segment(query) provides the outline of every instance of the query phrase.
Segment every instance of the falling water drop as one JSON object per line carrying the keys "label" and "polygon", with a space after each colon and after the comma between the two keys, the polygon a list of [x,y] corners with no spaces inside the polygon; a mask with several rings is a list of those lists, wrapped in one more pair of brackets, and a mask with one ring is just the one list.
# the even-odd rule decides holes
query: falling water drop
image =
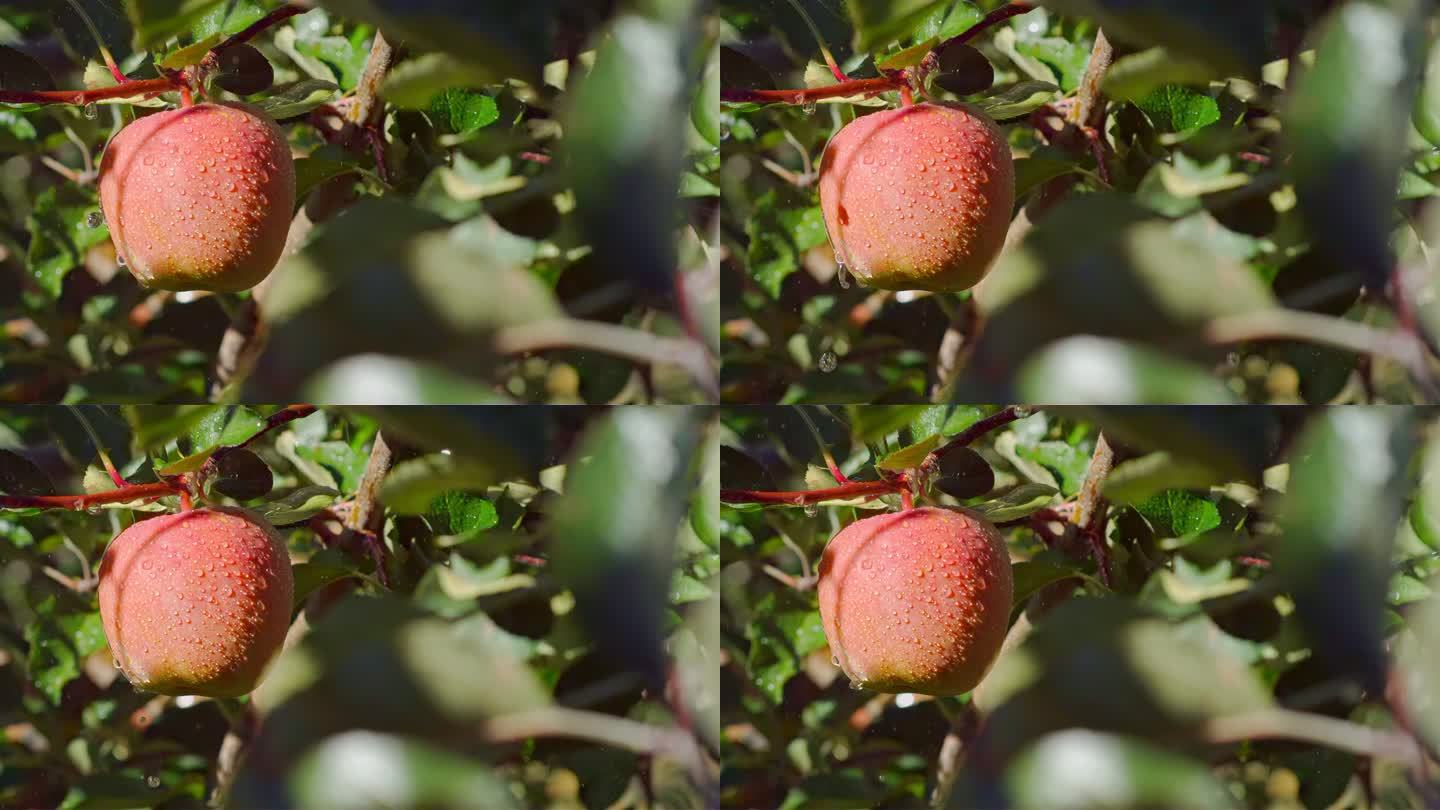
{"label": "falling water drop", "polygon": [[812,101],[806,101],[802,106],[802,112],[807,115],[812,115],[816,112],[817,106],[816,102]]}
{"label": "falling water drop", "polygon": [[843,289],[849,289],[851,285],[850,282],[849,272],[845,263],[843,260],[837,260],[837,279],[839,286]]}
{"label": "falling water drop", "polygon": [[838,357],[834,352],[826,351],[820,357],[818,363],[819,368],[822,372],[829,373],[834,371],[838,365]]}
{"label": "falling water drop", "polygon": [[86,221],[86,225],[91,228],[99,227],[104,222],[102,215],[97,211],[92,211],[87,214]]}
{"label": "falling water drop", "polygon": [[83,114],[86,119],[95,120],[98,116],[98,108],[96,102],[89,102],[83,108]]}
{"label": "falling water drop", "polygon": [[117,254],[117,261],[118,265],[122,267],[127,264],[124,254]]}
{"label": "falling water drop", "polygon": [[807,517],[813,517],[817,515],[819,510],[817,504],[806,504],[804,507],[804,511]]}

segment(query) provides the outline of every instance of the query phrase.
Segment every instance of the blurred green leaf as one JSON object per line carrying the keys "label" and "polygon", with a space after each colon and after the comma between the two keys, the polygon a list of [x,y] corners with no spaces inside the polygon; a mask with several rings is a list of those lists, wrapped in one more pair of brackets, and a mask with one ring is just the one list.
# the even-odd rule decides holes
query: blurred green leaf
{"label": "blurred green leaf", "polygon": [[1298,205],[1315,245],[1341,265],[1356,269],[1372,284],[1385,284],[1393,264],[1389,246],[1394,192],[1404,148],[1405,120],[1409,117],[1419,72],[1418,3],[1402,2],[1392,9],[1370,4],[1345,5],[1331,14],[1318,44],[1314,66],[1302,77],[1291,101],[1285,123],[1290,142]]}
{"label": "blurred green leaf", "polygon": [[1281,521],[1286,534],[1275,553],[1275,569],[1294,592],[1298,616],[1318,655],[1371,691],[1383,691],[1386,666],[1381,628],[1394,530],[1402,510],[1397,485],[1409,460],[1409,431],[1403,414],[1380,409],[1345,408],[1326,411],[1310,422],[1295,453],[1305,463],[1293,464]]}
{"label": "blurred green leaf", "polygon": [[[662,621],[673,568],[677,530],[688,506],[689,482],[699,438],[694,415],[684,409],[624,408],[612,412],[593,426],[584,439],[580,457],[589,459],[568,469],[566,496],[553,516],[553,536],[564,539],[552,548],[553,574],[574,592],[579,613],[601,645],[617,661],[654,684],[663,683]],[[626,600],[615,601],[615,593],[626,593]]]}
{"label": "blurred green leaf", "polygon": [[1201,61],[1224,73],[1258,76],[1262,65],[1271,59],[1267,34],[1271,13],[1268,5],[1239,0],[1216,0],[1206,3],[1192,3],[1185,0],[1161,0],[1153,3],[1139,4],[1125,0],[1054,0],[1045,7],[1062,15],[1091,18],[1113,39],[1139,47],[1164,46],[1178,54]]}
{"label": "blurred green leaf", "polygon": [[334,809],[419,807],[458,810],[482,806],[499,809],[520,807],[506,785],[485,765],[447,750],[402,737],[353,730],[328,739],[296,764],[292,782],[297,800],[305,806],[322,810]]}
{"label": "blurred green leaf", "polygon": [[[673,210],[679,184],[685,120],[691,93],[681,63],[681,45],[673,28],[635,15],[622,15],[611,24],[608,37],[598,46],[594,67],[575,91],[565,115],[566,171],[575,193],[580,227],[591,243],[598,261],[616,273],[616,280],[665,293],[673,289],[676,262],[672,219],[657,214]],[[615,205],[615,189],[625,189],[625,205]]]}
{"label": "blurred green leaf", "polygon": [[543,65],[553,51],[553,15],[555,0],[541,0],[520,4],[499,0],[433,0],[417,4],[409,0],[326,0],[324,6],[338,15],[370,22],[398,42],[404,42],[417,50],[439,51],[465,65],[471,74],[494,81],[511,75],[538,85]]}
{"label": "blurred green leaf", "polygon": [[1211,773],[1204,763],[1129,738],[1083,730],[1068,730],[1048,735],[1023,752],[1006,772],[1006,783],[1013,798],[1020,806],[1043,807],[1065,810],[1085,808],[1159,806],[1200,810],[1238,806],[1229,791]]}

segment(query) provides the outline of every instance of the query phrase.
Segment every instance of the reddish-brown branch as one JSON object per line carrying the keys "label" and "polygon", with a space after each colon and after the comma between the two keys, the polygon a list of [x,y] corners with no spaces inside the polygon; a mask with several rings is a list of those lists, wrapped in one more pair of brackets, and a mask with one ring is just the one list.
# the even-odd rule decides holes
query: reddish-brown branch
{"label": "reddish-brown branch", "polygon": [[212,51],[219,51],[234,45],[246,42],[268,28],[288,18],[304,13],[310,9],[293,5],[287,5],[270,12],[259,20],[215,46]]}
{"label": "reddish-brown branch", "polygon": [[[118,84],[111,87],[81,90],[20,91],[0,89],[0,103],[27,104],[61,104],[82,105],[115,98],[148,97],[179,90],[182,94],[182,103],[189,107],[191,99],[187,73],[179,71],[170,71],[156,79],[130,80],[112,62],[107,65]],[[279,8],[217,45],[210,53],[247,41],[266,29],[290,17],[303,13],[309,9],[292,5]]]}
{"label": "reddish-brown branch", "polygon": [[244,447],[257,439],[268,431],[288,423],[308,416],[316,412],[316,406],[308,404],[292,404],[275,412],[268,417],[264,426],[254,435],[234,447]]}
{"label": "reddish-brown branch", "polygon": [[823,87],[798,89],[764,90],[721,89],[721,101],[737,103],[769,103],[802,104],[827,99],[854,96],[870,96],[899,89],[907,83],[905,77],[901,72],[877,78],[855,79]]}
{"label": "reddish-brown branch", "polygon": [[[759,503],[803,506],[833,499],[847,499],[867,496],[872,498],[890,494],[901,494],[904,508],[911,508],[910,476],[903,474],[877,481],[849,481],[837,487],[804,491],[787,491],[721,490],[721,501],[729,503]],[[1024,406],[1009,406],[975,423],[941,446],[930,452],[920,465],[921,470],[932,471],[937,467],[939,458],[954,448],[967,445],[989,432],[1008,423],[1030,416],[1034,412]],[[827,464],[838,480],[843,477],[834,463],[827,458]]]}
{"label": "reddish-brown branch", "polygon": [[847,499],[866,496],[875,497],[905,491],[909,483],[902,477],[888,480],[853,482],[844,485],[830,488],[802,491],[777,492],[729,489],[721,489],[721,501],[729,503],[755,503],[801,505],[813,504],[828,500]]}
{"label": "reddish-brown branch", "polygon": [[185,488],[180,481],[163,480],[155,483],[135,484],[106,492],[81,495],[28,496],[14,495],[0,495],[0,508],[22,509],[27,508],[83,510],[92,507],[106,504],[136,501],[148,501],[181,493]]}
{"label": "reddish-brown branch", "polygon": [[1008,406],[976,422],[957,434],[952,439],[931,452],[930,458],[937,460],[956,448],[969,445],[986,434],[1009,423],[1028,417],[1033,414],[1033,410],[1024,406]]}
{"label": "reddish-brown branch", "polygon": [[[826,99],[854,96],[870,96],[897,90],[902,93],[902,103],[908,107],[913,102],[910,89],[912,73],[908,70],[895,71],[878,78],[860,79],[848,79],[833,63],[829,66],[839,83],[827,87],[798,89],[763,90],[721,89],[721,101],[736,103],[777,103],[799,105]],[[937,65],[935,53],[945,47],[970,41],[987,29],[1009,18],[1031,11],[1036,7],[1032,2],[1015,1],[991,12],[964,32],[939,44],[925,57],[920,68],[921,74]]]}
{"label": "reddish-brown branch", "polygon": [[140,96],[148,97],[179,89],[181,82],[177,77],[163,76],[159,78],[129,81],[116,86],[83,90],[26,91],[0,90],[0,103],[35,104],[63,104],[82,105],[102,100]]}
{"label": "reddish-brown branch", "polygon": [[940,50],[951,45],[967,43],[989,28],[1012,17],[1029,12],[1035,8],[1035,3],[1018,0],[1014,0],[1008,4],[992,11],[975,24],[965,31],[937,45],[934,50]]}

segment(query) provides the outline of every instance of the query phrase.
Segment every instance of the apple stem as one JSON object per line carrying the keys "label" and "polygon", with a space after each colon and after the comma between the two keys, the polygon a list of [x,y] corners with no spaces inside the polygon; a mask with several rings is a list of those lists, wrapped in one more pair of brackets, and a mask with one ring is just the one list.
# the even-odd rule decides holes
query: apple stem
{"label": "apple stem", "polygon": [[908,107],[913,106],[914,102],[912,91],[908,85],[902,85],[899,89],[902,107]]}
{"label": "apple stem", "polygon": [[900,491],[902,511],[908,511],[914,508],[913,496],[910,488],[905,489]]}
{"label": "apple stem", "polygon": [[183,85],[180,87],[181,101],[181,107],[186,108],[193,106],[193,101],[191,89],[188,85]]}
{"label": "apple stem", "polygon": [[192,510],[193,506],[189,492],[185,490],[181,490],[179,493],[181,512],[187,512]]}

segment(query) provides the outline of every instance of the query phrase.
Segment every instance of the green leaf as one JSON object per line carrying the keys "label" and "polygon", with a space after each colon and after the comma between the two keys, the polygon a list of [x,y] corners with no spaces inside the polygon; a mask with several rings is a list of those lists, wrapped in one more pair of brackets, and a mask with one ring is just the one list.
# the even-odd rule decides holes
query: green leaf
{"label": "green leaf", "polygon": [[1034,513],[1050,505],[1059,492],[1053,487],[1037,483],[1026,483],[1015,487],[997,498],[968,507],[978,512],[992,523],[999,523],[1022,518]]}
{"label": "green leaf", "polygon": [[978,106],[992,118],[998,121],[1006,121],[1027,115],[1052,100],[1060,88],[1048,82],[1038,81],[1024,81],[1009,87],[999,93],[987,97],[977,102]]}
{"label": "green leaf", "polygon": [[341,89],[332,82],[313,79],[307,79],[277,88],[255,104],[272,119],[281,120],[303,115],[314,109],[335,99]]}
{"label": "green leaf", "polygon": [[1118,57],[1106,72],[1102,87],[1105,95],[1118,100],[1139,102],[1165,85],[1187,85],[1205,87],[1212,78],[1219,78],[1211,68],[1202,62],[1184,58],[1163,47],[1155,47]]}
{"label": "green leaf", "polygon": [[223,36],[219,32],[215,32],[189,45],[171,52],[157,61],[159,67],[174,70],[198,64],[214,46],[222,40]]}
{"label": "green leaf", "polygon": [[266,12],[265,8],[255,0],[226,0],[199,18],[191,30],[192,37],[197,41],[215,34],[227,36],[237,33],[263,17]]}
{"label": "green leaf", "polygon": [[778,298],[784,278],[798,270],[803,253],[828,240],[822,211],[818,205],[793,208],[782,208],[779,192],[772,190],[757,198],[754,216],[746,223],[746,233],[750,237],[747,259],[751,276],[773,297]]}
{"label": "green leaf", "polygon": [[787,604],[782,607],[777,596],[773,593],[765,595],[755,606],[753,620],[746,628],[746,636],[750,643],[746,666],[753,682],[771,702],[778,705],[782,701],[784,688],[789,679],[798,673],[804,657],[826,645],[822,621],[818,611],[795,604],[798,600],[786,598]]}
{"label": "green leaf", "polygon": [[1116,465],[1106,480],[1104,490],[1106,497],[1117,503],[1135,505],[1143,502],[1168,489],[1202,489],[1221,482],[1219,476],[1210,467],[1160,451],[1125,460]]}
{"label": "green leaf", "polygon": [[1427,61],[1421,86],[1414,105],[1411,120],[1414,127],[1425,139],[1435,146],[1440,146],[1440,49],[1432,46]]}
{"label": "green leaf", "polygon": [[52,297],[59,297],[64,277],[73,269],[82,264],[86,250],[109,239],[109,230],[103,223],[93,228],[87,223],[90,215],[97,212],[97,206],[93,198],[68,185],[48,188],[38,194],[26,222],[26,228],[31,236],[26,258],[31,275],[41,288]]}
{"label": "green leaf", "polygon": [[1147,114],[1157,129],[1168,132],[1181,132],[1197,129],[1218,121],[1220,117],[1219,107],[1215,100],[1207,95],[1176,84],[1168,84],[1155,89],[1138,101],[1137,105]]}
{"label": "green leaf", "polygon": [[195,453],[222,445],[236,445],[248,440],[265,428],[266,420],[247,406],[215,406],[205,414],[189,432],[191,451]]}
{"label": "green leaf", "polygon": [[493,123],[499,118],[499,111],[494,98],[484,93],[458,88],[449,88],[436,95],[429,103],[429,112],[433,120],[450,131],[459,134],[466,134],[476,131]]}
{"label": "green leaf", "polygon": [[1050,551],[1033,559],[1017,562],[1012,567],[1014,583],[1013,590],[1013,605],[1017,607],[1021,605],[1030,597],[1049,584],[1075,576],[1077,572],[1074,566],[1058,557],[1052,557]]}
{"label": "green leaf", "polygon": [[152,50],[169,38],[190,30],[224,0],[122,0],[126,13],[133,27],[137,49]]}
{"label": "green leaf", "polygon": [[472,536],[498,525],[498,516],[494,504],[482,496],[459,490],[442,492],[431,501],[427,515],[433,529],[439,534]]}
{"label": "green leaf", "polygon": [[279,500],[268,502],[259,510],[263,517],[274,526],[282,526],[304,522],[328,507],[339,497],[340,493],[333,489],[315,486],[309,486],[297,489]]}
{"label": "green leaf", "polygon": [[1064,441],[1044,441],[1031,444],[1021,443],[1017,445],[1016,452],[1020,457],[1036,462],[1059,474],[1061,485],[1061,494],[1067,497],[1078,493],[1090,466],[1090,454]]}
{"label": "green leaf", "polygon": [[869,51],[891,42],[907,38],[912,35],[920,24],[939,7],[944,4],[945,0],[846,0],[846,8],[855,28],[855,50],[860,51]]}
{"label": "green leaf", "polygon": [[448,454],[436,453],[402,461],[394,466],[384,482],[381,498],[387,506],[403,514],[428,514],[435,500],[447,492],[454,490],[482,491],[493,482],[493,473],[485,464]]}
{"label": "green leaf", "polygon": [[387,102],[402,108],[419,109],[427,107],[434,96],[448,88],[481,86],[497,81],[500,77],[487,71],[477,71],[474,67],[444,53],[431,52],[417,55],[398,64],[387,74],[382,93]]}
{"label": "green leaf", "polygon": [[294,578],[294,603],[297,607],[304,605],[309,596],[325,585],[360,573],[352,559],[339,550],[333,549],[322,549],[304,562],[294,565],[292,569]]}
{"label": "green leaf", "polygon": [[976,5],[968,0],[955,0],[934,9],[917,28],[914,35],[917,42],[930,41],[944,41],[956,36],[971,28],[985,16]]}
{"label": "green leaf", "polygon": [[1137,510],[1150,522],[1158,537],[1180,538],[1198,535],[1219,527],[1221,523],[1218,507],[1210,500],[1194,493],[1181,490],[1169,490],[1153,496],[1137,506]]}
{"label": "green leaf", "polygon": [[690,106],[691,121],[696,130],[708,143],[718,148],[721,142],[719,115],[719,99],[721,68],[720,63],[720,52],[718,46],[713,50]]}
{"label": "green leaf", "polygon": [[938,447],[943,438],[938,434],[934,434],[908,446],[895,451],[885,456],[876,462],[875,466],[880,469],[895,471],[901,471],[918,467],[925,459],[931,451]]}

